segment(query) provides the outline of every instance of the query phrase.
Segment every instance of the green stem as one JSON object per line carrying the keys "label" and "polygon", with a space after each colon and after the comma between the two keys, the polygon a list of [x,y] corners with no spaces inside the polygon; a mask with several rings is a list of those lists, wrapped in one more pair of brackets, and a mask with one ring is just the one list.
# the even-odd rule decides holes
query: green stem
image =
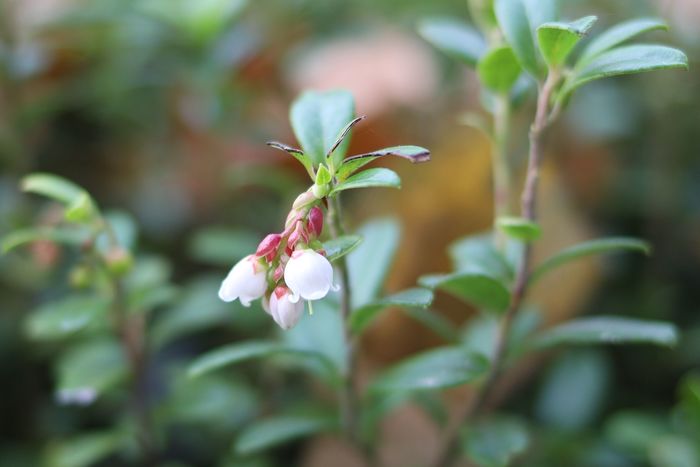
{"label": "green stem", "polygon": [[[343,325],[343,332],[347,351],[346,364],[346,372],[340,394],[340,409],[342,425],[346,436],[356,445],[360,445],[358,433],[359,406],[357,397],[356,376],[357,372],[356,357],[356,340],[350,328],[349,321],[351,310],[351,289],[346,259],[344,257],[337,260],[338,279],[341,289],[340,311]],[[344,235],[344,229],[342,224],[339,198],[337,195],[328,199],[329,226],[332,238],[336,239]]]}
{"label": "green stem", "polygon": [[[460,428],[472,422],[485,408],[492,390],[497,384],[507,359],[507,344],[513,322],[525,298],[529,276],[532,248],[529,242],[525,248],[522,260],[519,265],[511,295],[511,303],[499,326],[495,344],[495,350],[488,376],[455,424],[449,427],[445,435],[446,443],[435,464],[436,467],[448,467],[454,462],[459,453],[458,445]],[[559,73],[550,73],[544,83],[539,88],[536,113],[530,132],[530,145],[526,178],[521,198],[521,216],[532,221],[536,221],[536,198],[542,154],[542,145],[544,133],[557,115],[550,114],[550,101],[560,77]]]}

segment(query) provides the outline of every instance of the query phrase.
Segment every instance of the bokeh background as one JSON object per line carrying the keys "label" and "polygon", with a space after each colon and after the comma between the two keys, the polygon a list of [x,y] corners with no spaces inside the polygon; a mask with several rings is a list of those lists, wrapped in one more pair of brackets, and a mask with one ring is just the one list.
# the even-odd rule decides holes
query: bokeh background
{"label": "bokeh background", "polygon": [[[392,216],[403,228],[387,291],[410,287],[421,274],[449,269],[445,247],[460,237],[488,229],[492,218],[488,140],[477,130],[459,123],[461,114],[480,110],[476,74],[433,50],[414,32],[417,21],[430,16],[469,17],[463,0],[0,0],[0,235],[22,226],[50,222],[56,215],[47,204],[19,192],[18,179],[33,170],[63,175],[88,189],[102,206],[127,211],[140,224],[140,250],[159,257],[180,294],[175,303],[158,311],[161,316],[190,316],[174,323],[163,317],[152,331],[165,343],[154,359],[151,380],[153,394],[174,394],[167,455],[176,465],[240,465],[229,459],[232,437],[268,400],[281,397],[254,378],[233,374],[216,407],[198,407],[201,397],[180,386],[177,364],[212,346],[273,331],[263,313],[223,307],[212,294],[225,271],[266,233],[278,230],[291,201],[309,182],[296,161],[265,146],[267,140],[295,143],[287,117],[288,105],[301,90],[347,88],[355,94],[358,114],[369,117],[355,130],[350,153],[399,144],[417,144],[433,150],[433,162],[422,166],[389,162],[404,180],[401,192],[370,191],[346,196],[348,225],[353,228],[377,216]],[[531,420],[538,440],[521,465],[643,466],[654,462],[645,445],[659,433],[674,432],[674,412],[686,403],[700,403],[700,381],[692,373],[700,364],[700,77],[696,70],[700,49],[700,3],[696,0],[564,1],[564,16],[599,15],[597,30],[633,16],[658,15],[670,23],[671,33],[653,33],[650,38],[684,48],[691,60],[691,72],[669,71],[590,84],[580,91],[549,139],[541,197],[545,239],[537,252],[540,257],[581,240],[604,235],[634,235],[653,243],[654,256],[575,264],[532,291],[547,324],[585,313],[606,313],[674,321],[682,332],[682,343],[674,350],[635,348],[578,349],[527,362],[510,375],[494,403]],[[46,243],[0,258],[0,467],[40,466],[57,441],[75,432],[110,425],[109,405],[86,408],[62,407],[53,397],[52,347],[27,339],[23,322],[34,307],[64,292],[71,254]],[[439,337],[400,313],[389,313],[366,335],[360,360],[367,375],[400,357],[440,342]],[[409,407],[392,414],[385,428],[387,458],[399,466],[435,445],[436,431],[423,413]],[[275,451],[257,465],[330,465],[323,456],[345,451],[336,439],[315,439]],[[516,113],[511,153],[514,169],[523,168],[531,106],[526,102]],[[444,296],[434,308],[456,324],[469,319],[474,312]],[[117,458],[101,465],[124,465]]]}

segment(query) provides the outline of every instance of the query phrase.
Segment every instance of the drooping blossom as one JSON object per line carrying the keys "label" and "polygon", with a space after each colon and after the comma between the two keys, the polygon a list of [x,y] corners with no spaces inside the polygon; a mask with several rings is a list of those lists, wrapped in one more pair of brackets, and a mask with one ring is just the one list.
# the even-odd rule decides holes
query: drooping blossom
{"label": "drooping blossom", "polygon": [[222,301],[230,302],[239,299],[242,305],[248,307],[251,301],[260,298],[265,294],[267,287],[267,282],[266,277],[267,269],[259,260],[255,255],[249,255],[238,262],[230,271],[222,283],[218,294]]}
{"label": "drooping blossom", "polygon": [[267,310],[277,324],[283,329],[288,330],[295,326],[298,322],[304,310],[304,301],[299,301],[293,302],[290,300],[292,296],[288,288],[280,286],[273,291],[267,303]]}
{"label": "drooping blossom", "polygon": [[324,298],[331,289],[336,289],[333,284],[333,269],[327,258],[313,250],[308,248],[294,251],[286,265],[284,272],[284,279],[292,294],[289,301],[296,302],[301,298],[308,300],[318,300]]}

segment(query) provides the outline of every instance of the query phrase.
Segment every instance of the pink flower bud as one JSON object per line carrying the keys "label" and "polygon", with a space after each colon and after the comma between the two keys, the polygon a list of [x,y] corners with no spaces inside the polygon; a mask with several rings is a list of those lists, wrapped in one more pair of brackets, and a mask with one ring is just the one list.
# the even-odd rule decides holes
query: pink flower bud
{"label": "pink flower bud", "polygon": [[290,234],[287,245],[289,250],[293,251],[299,241],[308,242],[309,238],[308,234],[305,229],[303,221],[298,221],[295,226],[294,231]]}
{"label": "pink flower bud", "polygon": [[277,282],[283,277],[284,271],[284,265],[280,264],[275,270],[273,275],[273,279],[276,283]]}
{"label": "pink flower bud", "polygon": [[315,236],[318,237],[321,235],[323,228],[323,212],[318,206],[314,206],[310,211],[308,215],[308,223],[310,232]]}
{"label": "pink flower bud", "polygon": [[282,239],[282,235],[274,233],[275,234],[268,234],[260,243],[257,248],[256,252],[256,256],[260,257],[264,257],[274,252],[278,247]]}

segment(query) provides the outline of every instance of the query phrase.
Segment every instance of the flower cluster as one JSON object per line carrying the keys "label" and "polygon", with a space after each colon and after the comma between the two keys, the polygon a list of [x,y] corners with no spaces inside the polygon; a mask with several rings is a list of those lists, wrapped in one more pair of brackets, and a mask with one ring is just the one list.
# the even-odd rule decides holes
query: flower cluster
{"label": "flower cluster", "polygon": [[262,306],[282,329],[290,329],[298,322],[303,312],[305,301],[319,300],[325,297],[331,289],[338,290],[333,284],[333,268],[326,257],[319,239],[323,229],[324,216],[320,201],[310,188],[296,199],[286,221],[284,232],[268,234],[260,243],[255,253],[244,258],[233,267],[221,284],[218,296],[224,301],[229,302],[239,299],[244,306],[249,306],[251,301],[262,297]]}

